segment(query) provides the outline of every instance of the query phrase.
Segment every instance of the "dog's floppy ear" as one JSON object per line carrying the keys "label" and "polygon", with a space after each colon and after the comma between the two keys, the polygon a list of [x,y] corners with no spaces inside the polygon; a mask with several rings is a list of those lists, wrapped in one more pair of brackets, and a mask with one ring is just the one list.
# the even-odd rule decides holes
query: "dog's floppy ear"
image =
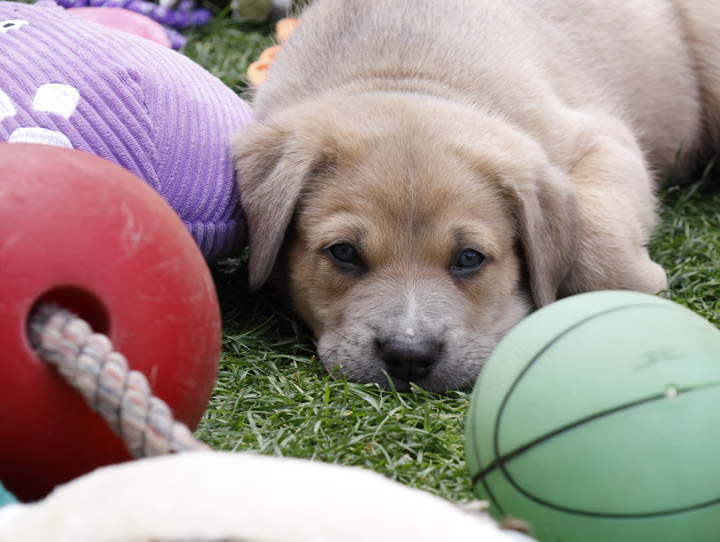
{"label": "dog's floppy ear", "polygon": [[256,289],[263,285],[271,273],[301,193],[307,181],[324,154],[322,146],[313,141],[309,133],[295,133],[291,130],[292,122],[285,123],[281,120],[247,127],[236,136],[233,147],[233,157],[243,206],[248,222],[250,254],[249,279],[251,288]]}
{"label": "dog's floppy ear", "polygon": [[537,173],[530,178],[514,178],[501,183],[502,190],[510,203],[518,229],[518,234],[529,274],[529,282],[532,298],[536,306],[540,308],[556,300],[563,280],[570,271],[577,255],[580,236],[580,219],[576,191],[568,176],[548,165],[543,173]]}

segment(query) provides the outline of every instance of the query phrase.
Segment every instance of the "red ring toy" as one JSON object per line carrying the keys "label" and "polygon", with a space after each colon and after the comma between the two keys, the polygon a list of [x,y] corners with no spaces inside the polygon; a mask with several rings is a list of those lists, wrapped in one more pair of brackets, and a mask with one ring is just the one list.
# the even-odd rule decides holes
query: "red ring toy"
{"label": "red ring toy", "polygon": [[220,354],[221,324],[215,287],[203,256],[178,216],[156,192],[126,170],[94,155],[78,151],[38,145],[4,143],[0,145],[0,370],[0,481],[23,501],[41,498],[55,486],[100,466],[130,459],[122,444],[106,425],[63,380],[33,354],[26,329],[33,309],[40,301],[55,301],[88,321],[95,331],[108,334],[116,350],[126,355],[131,368],[146,374],[153,392],[170,406],[176,419],[195,429],[212,391]]}

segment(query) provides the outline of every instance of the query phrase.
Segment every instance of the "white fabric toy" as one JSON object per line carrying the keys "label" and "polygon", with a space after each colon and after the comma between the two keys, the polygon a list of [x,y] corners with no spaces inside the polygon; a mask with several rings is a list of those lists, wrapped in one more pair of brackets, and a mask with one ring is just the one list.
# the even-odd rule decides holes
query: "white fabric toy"
{"label": "white fabric toy", "polygon": [[501,530],[488,516],[467,512],[436,496],[401,485],[371,471],[297,459],[268,457],[248,453],[188,452],[180,454],[156,457],[103,468],[60,487],[39,503],[6,505],[0,509],[0,542],[327,542],[518,542],[531,540],[520,533]]}

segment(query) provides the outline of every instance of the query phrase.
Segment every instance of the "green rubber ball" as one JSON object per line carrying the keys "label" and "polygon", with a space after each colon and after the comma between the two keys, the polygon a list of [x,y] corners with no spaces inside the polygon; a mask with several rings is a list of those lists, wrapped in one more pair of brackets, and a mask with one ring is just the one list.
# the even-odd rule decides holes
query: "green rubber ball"
{"label": "green rubber ball", "polygon": [[660,297],[630,292],[596,292],[567,298],[540,310],[519,324],[497,347],[478,378],[471,401],[466,434],[467,459],[475,495],[490,502],[490,513],[497,518],[512,517],[528,522],[533,536],[543,542],[702,542],[720,540],[720,330],[686,308]]}

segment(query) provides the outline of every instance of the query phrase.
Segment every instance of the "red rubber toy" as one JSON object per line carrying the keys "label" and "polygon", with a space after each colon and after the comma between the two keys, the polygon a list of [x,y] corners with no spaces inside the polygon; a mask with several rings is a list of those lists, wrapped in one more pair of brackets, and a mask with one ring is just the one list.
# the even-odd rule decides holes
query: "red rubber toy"
{"label": "red rubber toy", "polygon": [[221,339],[220,314],[214,285],[203,256],[178,216],[158,194],[129,172],[99,157],[79,151],[37,145],[1,143],[0,156],[0,481],[21,500],[40,499],[54,487],[100,466],[130,459],[120,440],[64,381],[32,353],[26,328],[33,308],[39,301],[55,301],[87,320],[96,331],[109,335],[115,349],[126,356],[131,367],[146,374],[153,392],[170,406],[176,419],[195,429],[208,402],[217,372]]}

